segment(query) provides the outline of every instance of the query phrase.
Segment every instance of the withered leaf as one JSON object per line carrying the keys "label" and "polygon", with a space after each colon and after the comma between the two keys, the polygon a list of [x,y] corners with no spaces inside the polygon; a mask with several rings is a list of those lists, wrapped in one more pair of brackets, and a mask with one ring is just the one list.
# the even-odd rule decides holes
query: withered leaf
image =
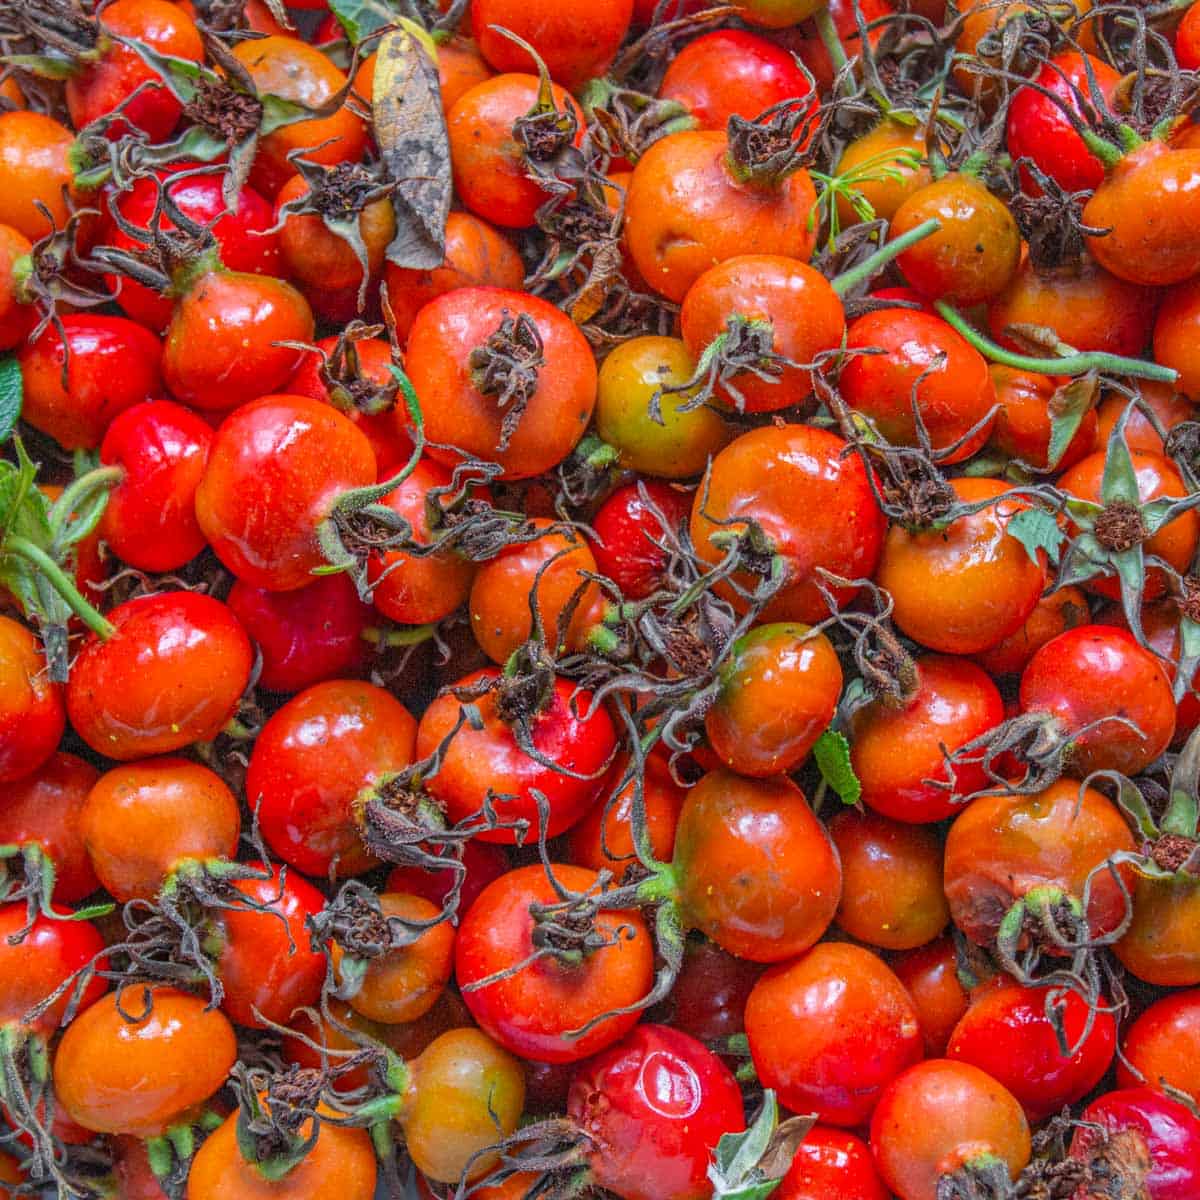
{"label": "withered leaf", "polygon": [[387,251],[387,258],[400,267],[425,270],[437,268],[444,259],[445,227],[452,195],[448,135],[441,103],[436,63],[423,43],[407,29],[401,27],[385,35],[378,45],[372,101],[375,132],[385,169],[397,185],[392,195],[397,231]]}

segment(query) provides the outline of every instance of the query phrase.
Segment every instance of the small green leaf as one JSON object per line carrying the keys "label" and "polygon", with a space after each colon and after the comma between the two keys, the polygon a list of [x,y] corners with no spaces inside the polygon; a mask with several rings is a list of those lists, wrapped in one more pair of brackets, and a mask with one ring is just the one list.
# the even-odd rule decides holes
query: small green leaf
{"label": "small green leaf", "polygon": [[1104,468],[1101,485],[1101,499],[1106,506],[1117,500],[1139,506],[1141,500],[1137,477],[1125,436],[1125,427],[1133,407],[1131,403],[1122,412],[1115,423],[1107,444]]}
{"label": "small green leaf", "polygon": [[849,742],[843,734],[831,728],[824,732],[813,747],[813,756],[823,779],[836,793],[845,805],[857,804],[861,796],[861,785],[851,765]]}
{"label": "small green leaf", "polygon": [[0,443],[6,441],[11,434],[21,413],[23,401],[23,376],[16,358],[8,357],[0,361]]}
{"label": "small green leaf", "polygon": [[1039,552],[1044,552],[1053,564],[1058,562],[1063,544],[1067,540],[1055,517],[1041,509],[1031,507],[1023,509],[1012,516],[1006,524],[1006,532],[1020,542],[1033,562],[1039,562]]}
{"label": "small green leaf", "polygon": [[1047,467],[1052,470],[1056,468],[1076,435],[1084,418],[1095,404],[1099,393],[1099,384],[1096,376],[1091,373],[1073,380],[1056,390],[1049,402],[1048,408],[1051,418],[1051,433],[1047,454]]}
{"label": "small green leaf", "polygon": [[328,7],[342,27],[349,41],[355,45],[382,29],[395,24],[400,14],[387,0],[329,0]]}

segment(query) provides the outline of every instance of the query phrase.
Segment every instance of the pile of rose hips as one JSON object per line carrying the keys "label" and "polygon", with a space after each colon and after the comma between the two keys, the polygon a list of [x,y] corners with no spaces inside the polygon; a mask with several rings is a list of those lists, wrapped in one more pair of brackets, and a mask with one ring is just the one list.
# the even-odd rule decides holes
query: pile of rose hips
{"label": "pile of rose hips", "polygon": [[1077,0],[731,0],[453,0],[13,0],[0,13],[0,733],[0,1194],[150,1200],[592,1197],[748,1200],[1198,1200],[1200,1176],[1200,421],[1200,5]]}

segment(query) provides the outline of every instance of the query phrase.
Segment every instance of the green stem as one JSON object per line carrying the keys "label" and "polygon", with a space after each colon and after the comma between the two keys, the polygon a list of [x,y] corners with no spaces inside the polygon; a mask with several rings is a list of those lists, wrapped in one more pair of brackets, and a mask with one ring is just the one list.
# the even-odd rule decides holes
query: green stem
{"label": "green stem", "polygon": [[929,218],[904,234],[891,240],[862,262],[833,279],[831,285],[834,291],[842,297],[855,286],[870,279],[908,248],[941,229],[941,222],[936,218]]}
{"label": "green stem", "polygon": [[80,593],[75,583],[58,564],[37,545],[20,536],[12,535],[4,543],[4,550],[24,558],[40,572],[77,617],[102,640],[108,640],[116,631],[114,626],[89,602]]}
{"label": "green stem", "polygon": [[1015,369],[1054,375],[1081,375],[1093,370],[1168,383],[1176,382],[1179,374],[1173,369],[1157,364],[1101,352],[1079,352],[1056,358],[1042,358],[1017,353],[1004,349],[971,326],[954,307],[939,299],[934,306],[943,319],[989,360]]}
{"label": "green stem", "polygon": [[51,523],[56,529],[72,516],[85,500],[90,499],[93,493],[99,490],[108,490],[117,485],[125,476],[125,469],[119,466],[108,466],[96,468],[79,477],[64,489],[51,510]]}
{"label": "green stem", "polygon": [[374,646],[395,647],[415,645],[428,640],[435,635],[437,628],[436,622],[420,625],[387,629],[368,627],[362,630],[361,637]]}
{"label": "green stem", "polygon": [[830,58],[835,76],[844,69],[849,62],[828,6],[822,7],[814,14],[813,19],[818,35]]}

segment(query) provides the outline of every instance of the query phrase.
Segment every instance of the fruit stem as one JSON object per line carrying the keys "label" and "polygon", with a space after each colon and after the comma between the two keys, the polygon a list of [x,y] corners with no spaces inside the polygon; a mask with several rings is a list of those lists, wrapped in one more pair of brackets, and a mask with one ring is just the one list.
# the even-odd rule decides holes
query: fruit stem
{"label": "fruit stem", "polygon": [[1016,353],[1003,348],[972,327],[953,306],[939,299],[933,304],[939,315],[984,356],[991,361],[1020,370],[1057,375],[1081,375],[1091,371],[1099,371],[1168,383],[1174,382],[1179,376],[1175,370],[1158,364],[1102,352],[1076,352],[1059,358],[1044,358]]}
{"label": "fruit stem", "polygon": [[841,297],[857,285],[869,280],[908,248],[941,229],[941,222],[936,218],[930,218],[903,234],[891,240],[866,259],[833,279],[830,286]]}
{"label": "fruit stem", "polygon": [[76,585],[59,565],[42,549],[27,539],[18,535],[10,535],[4,542],[5,550],[23,557],[42,574],[78,618],[102,640],[108,640],[116,631],[114,626],[81,594]]}
{"label": "fruit stem", "polygon": [[838,75],[847,65],[848,59],[828,6],[822,6],[812,17],[821,42],[830,58],[834,75]]}

